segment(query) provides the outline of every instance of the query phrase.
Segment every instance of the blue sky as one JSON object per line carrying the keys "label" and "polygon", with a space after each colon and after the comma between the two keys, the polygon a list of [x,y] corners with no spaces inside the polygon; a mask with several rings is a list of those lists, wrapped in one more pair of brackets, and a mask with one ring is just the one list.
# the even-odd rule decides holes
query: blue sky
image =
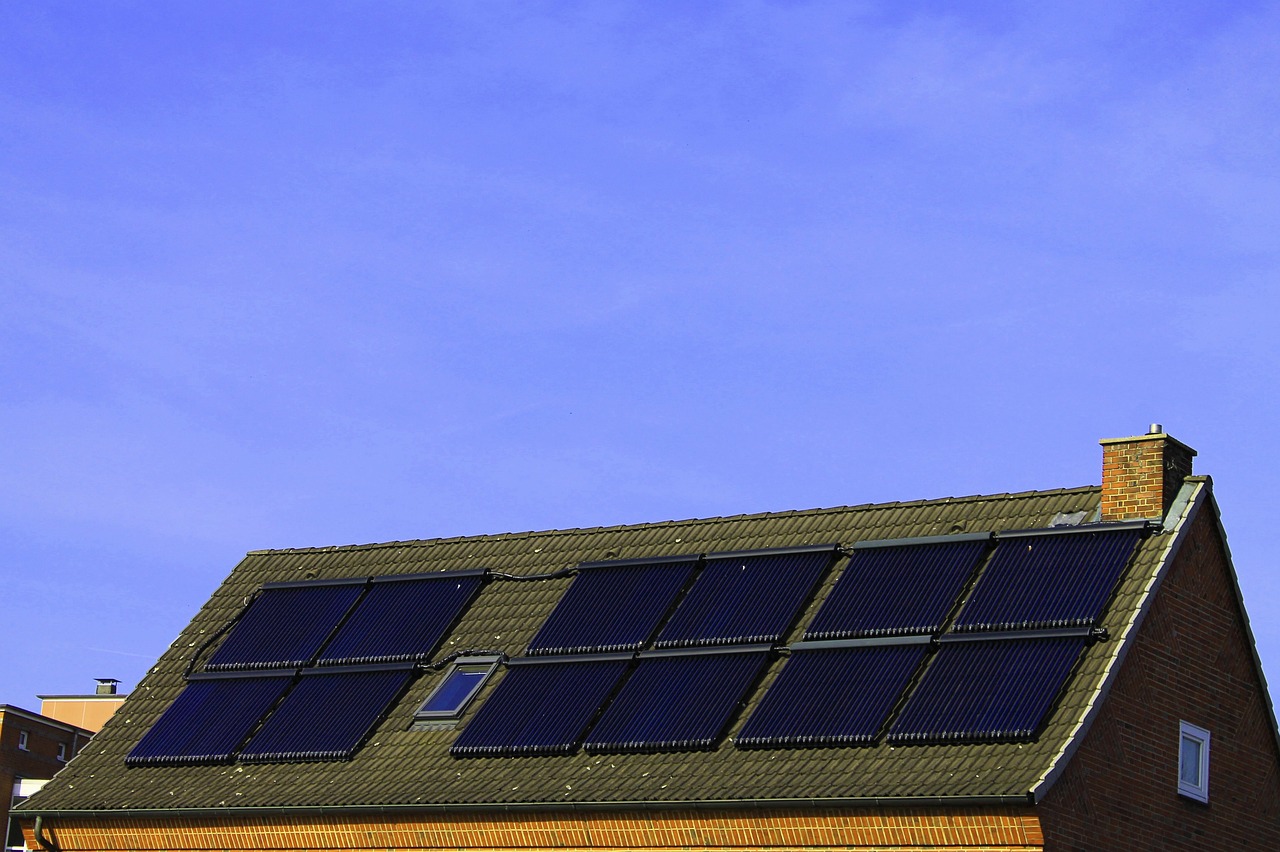
{"label": "blue sky", "polygon": [[1280,679],[1280,588],[1274,544],[1280,292],[1280,7],[1246,2],[1011,4],[869,3],[0,3],[0,530],[5,546],[0,701],[34,707],[34,694],[87,691],[94,676],[115,676],[131,688],[247,550],[582,526],[1081,485],[1100,482],[1100,438],[1140,433],[1154,421],[1200,451],[1196,472],[1212,474],[1265,667]]}

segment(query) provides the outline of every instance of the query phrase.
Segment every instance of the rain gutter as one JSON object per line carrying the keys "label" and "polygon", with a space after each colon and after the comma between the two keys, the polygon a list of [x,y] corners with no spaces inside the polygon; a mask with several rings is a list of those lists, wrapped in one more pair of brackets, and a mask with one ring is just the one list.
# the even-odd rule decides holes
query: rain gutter
{"label": "rain gutter", "polygon": [[693,800],[683,801],[623,800],[603,802],[525,802],[501,804],[489,803],[316,806],[232,807],[197,808],[189,807],[109,810],[87,809],[37,809],[13,812],[21,817],[76,819],[99,819],[196,818],[431,813],[513,813],[546,811],[593,812],[631,810],[658,811],[683,810],[735,810],[776,809],[780,807],[829,808],[849,807],[992,806],[1030,805],[1034,802],[1029,794],[1008,795],[793,798],[742,800]]}

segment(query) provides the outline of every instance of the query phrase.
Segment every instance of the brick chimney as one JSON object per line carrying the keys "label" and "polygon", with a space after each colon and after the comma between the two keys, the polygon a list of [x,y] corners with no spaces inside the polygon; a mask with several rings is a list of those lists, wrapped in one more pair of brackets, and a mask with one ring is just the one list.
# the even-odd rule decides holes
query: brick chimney
{"label": "brick chimney", "polygon": [[1162,518],[1174,499],[1184,479],[1192,473],[1192,459],[1198,452],[1165,433],[1159,424],[1152,424],[1147,434],[1139,436],[1100,440],[1103,450],[1103,473],[1100,520],[1107,521]]}

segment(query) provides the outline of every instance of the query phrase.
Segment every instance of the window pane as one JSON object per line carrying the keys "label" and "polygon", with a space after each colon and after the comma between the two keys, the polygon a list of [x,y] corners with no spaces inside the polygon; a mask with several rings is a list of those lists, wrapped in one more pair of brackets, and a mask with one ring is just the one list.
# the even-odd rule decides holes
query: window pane
{"label": "window pane", "polygon": [[419,710],[419,714],[434,713],[457,713],[462,703],[485,678],[491,669],[491,664],[479,665],[457,666]]}
{"label": "window pane", "polygon": [[1201,763],[1202,743],[1197,739],[1184,735],[1181,740],[1180,761],[1180,780],[1185,784],[1198,787],[1202,785],[1200,771]]}

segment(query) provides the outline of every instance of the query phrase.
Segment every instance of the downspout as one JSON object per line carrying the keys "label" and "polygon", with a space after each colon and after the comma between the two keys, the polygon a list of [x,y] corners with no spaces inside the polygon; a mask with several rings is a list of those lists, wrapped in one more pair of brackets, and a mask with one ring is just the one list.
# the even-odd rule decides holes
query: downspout
{"label": "downspout", "polygon": [[38,814],[35,819],[33,834],[35,839],[41,848],[47,852],[61,852],[60,848],[53,839],[45,837],[43,831],[43,823],[44,817],[42,814]]}

